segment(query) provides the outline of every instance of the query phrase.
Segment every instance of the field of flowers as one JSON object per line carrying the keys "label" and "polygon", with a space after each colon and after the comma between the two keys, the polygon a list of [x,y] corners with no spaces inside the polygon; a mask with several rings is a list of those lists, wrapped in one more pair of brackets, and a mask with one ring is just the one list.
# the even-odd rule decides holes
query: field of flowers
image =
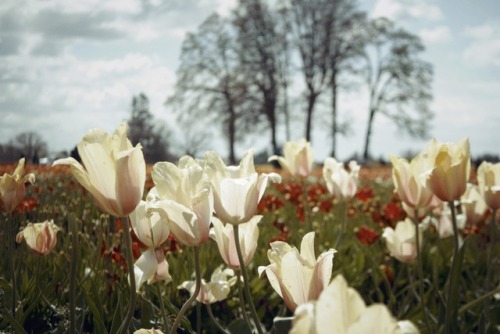
{"label": "field of flowers", "polygon": [[[432,188],[433,174],[427,176],[426,184],[418,174],[415,165],[393,157],[394,174],[391,166],[359,166],[352,163],[345,167],[329,158],[322,167],[311,168],[312,154],[307,142],[287,143],[284,158],[276,157],[285,169],[279,170],[271,166],[257,166],[257,174],[253,170],[253,157],[247,153],[238,168],[209,169],[222,161],[208,154],[202,162],[183,157],[178,165],[163,163],[148,167],[140,197],[145,200],[124,215],[127,199],[100,197],[82,186],[73,166],[25,166],[24,170],[13,165],[0,166],[0,194],[2,255],[0,262],[0,333],[117,333],[204,332],[249,333],[253,332],[334,333],[496,333],[500,327],[500,252],[497,222],[494,218],[500,194],[500,166],[494,165],[472,169],[470,178],[454,171]],[[204,226],[201,212],[208,205],[210,216]],[[129,279],[130,267],[135,261],[133,279]],[[256,182],[241,186],[240,178]],[[462,192],[460,183],[471,182]],[[197,276],[204,279],[198,288]],[[446,202],[436,198],[450,196]],[[18,186],[13,195],[7,191]],[[459,164],[448,160],[451,167]],[[175,211],[180,204],[184,210]]]}

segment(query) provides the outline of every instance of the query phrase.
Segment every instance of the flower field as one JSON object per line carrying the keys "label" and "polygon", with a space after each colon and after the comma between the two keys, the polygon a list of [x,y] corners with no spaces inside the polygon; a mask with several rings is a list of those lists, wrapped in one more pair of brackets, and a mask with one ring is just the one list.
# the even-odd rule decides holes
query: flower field
{"label": "flower field", "polygon": [[[350,317],[358,317],[337,332],[373,327],[387,317],[391,328],[377,332],[412,333],[416,332],[495,333],[500,327],[500,251],[497,223],[493,217],[496,210],[468,208],[472,200],[468,192],[447,203],[434,199],[421,206],[408,209],[403,207],[400,183],[395,192],[392,166],[350,166],[344,173],[356,174],[350,186],[335,188],[338,184],[323,178],[329,170],[318,167],[302,175],[290,169],[279,170],[269,165],[256,167],[259,177],[270,176],[264,193],[260,193],[256,211],[249,216],[262,218],[235,218],[230,206],[225,206],[227,217],[217,209],[217,195],[222,206],[228,197],[225,188],[214,190],[216,218],[212,218],[210,234],[198,236],[197,230],[183,230],[182,234],[172,225],[160,232],[162,221],[176,219],[169,209],[172,202],[149,204],[153,195],[164,198],[166,191],[158,181],[159,175],[182,178],[181,168],[193,166],[191,161],[184,161],[179,168],[172,165],[147,166],[143,204],[148,215],[130,219],[130,234],[127,220],[104,212],[102,203],[97,205],[92,193],[82,187],[67,166],[26,166],[22,175],[34,175],[37,181],[25,187],[21,200],[14,210],[2,212],[2,249],[0,285],[0,333],[77,333],[162,332],[287,332],[274,323],[276,317],[294,317],[293,321],[283,321],[295,333],[331,333],[328,318],[320,318],[321,310],[334,306],[329,316],[340,323]],[[127,258],[127,240],[130,235],[137,293],[131,292],[130,263]],[[204,280],[197,300],[184,308],[184,304],[196,290],[196,267]],[[52,221],[57,228],[46,225],[30,232],[28,224]],[[12,174],[17,165],[0,165],[0,175]],[[245,259],[245,268],[230,247],[240,247]],[[477,184],[476,170],[473,166],[469,182]],[[336,181],[343,172],[333,171],[332,180]],[[350,298],[331,299],[326,299],[343,293]],[[236,233],[242,233],[239,244],[235,246]],[[193,184],[197,173],[186,178]],[[197,202],[193,201],[193,211],[198,213]],[[231,190],[229,194],[236,197],[239,191]],[[202,188],[195,197],[204,193]]]}

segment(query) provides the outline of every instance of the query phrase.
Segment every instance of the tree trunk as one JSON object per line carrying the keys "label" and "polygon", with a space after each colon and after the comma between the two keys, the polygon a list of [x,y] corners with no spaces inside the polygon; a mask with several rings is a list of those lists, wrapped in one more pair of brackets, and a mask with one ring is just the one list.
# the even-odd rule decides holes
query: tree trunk
{"label": "tree trunk", "polygon": [[279,154],[278,149],[276,135],[276,119],[273,114],[273,116],[270,120],[271,134],[271,142],[273,154],[275,155]]}
{"label": "tree trunk", "polygon": [[308,97],[308,104],[307,109],[306,124],[305,139],[310,142],[311,142],[312,128],[312,124],[314,107],[317,95],[317,94],[310,93]]}
{"label": "tree trunk", "polygon": [[283,109],[285,121],[286,139],[287,142],[291,139],[290,118],[288,104],[288,87],[286,79],[284,80],[283,81],[283,99],[284,97],[283,105]]}
{"label": "tree trunk", "polygon": [[372,130],[373,123],[376,110],[377,109],[371,108],[368,121],[364,148],[363,154],[363,158],[364,162],[368,162],[369,154],[369,145],[371,140]]}
{"label": "tree trunk", "polygon": [[230,117],[228,123],[228,132],[229,146],[229,163],[232,165],[236,164],[235,150],[236,130],[236,117],[233,108],[230,108]]}
{"label": "tree trunk", "polygon": [[331,81],[332,95],[332,134],[331,132],[332,142],[331,157],[335,157],[336,153],[337,134],[338,130],[337,115],[337,89],[336,76],[336,72],[333,72]]}

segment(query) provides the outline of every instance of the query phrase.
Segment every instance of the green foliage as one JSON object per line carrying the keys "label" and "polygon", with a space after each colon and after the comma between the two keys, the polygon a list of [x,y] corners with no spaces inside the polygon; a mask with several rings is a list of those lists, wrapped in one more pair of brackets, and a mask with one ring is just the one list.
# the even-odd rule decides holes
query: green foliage
{"label": "green foliage", "polygon": [[[91,197],[67,173],[37,174],[37,185],[27,189],[24,211],[11,216],[1,215],[2,223],[14,219],[17,231],[28,223],[52,219],[62,230],[58,235],[58,243],[55,250],[47,256],[36,255],[24,244],[16,244],[14,262],[17,281],[17,303],[15,316],[11,315],[10,304],[13,292],[6,253],[2,253],[0,264],[0,331],[22,333],[65,333],[69,327],[69,297],[68,293],[71,258],[71,239],[68,233],[68,214],[73,213],[77,216],[79,242],[77,274],[76,319],[78,333],[114,333],[124,319],[129,296],[122,239],[124,231],[115,219],[102,214],[92,201]],[[283,240],[299,248],[302,237],[312,229],[316,232],[316,255],[330,248],[337,248],[334,260],[334,275],[343,274],[351,286],[357,289],[368,304],[384,302],[398,319],[408,319],[417,324],[422,332],[426,332],[415,286],[419,284],[414,266],[401,263],[389,256],[381,236],[384,228],[404,218],[405,214],[393,192],[391,183],[365,180],[359,189],[357,196],[347,203],[345,233],[339,244],[334,246],[342,228],[342,206],[317,179],[287,181],[269,188],[259,207],[263,218],[259,225],[259,246],[252,262],[248,267],[250,286],[259,317],[267,330],[271,330],[274,317],[292,315],[265,277],[258,277],[257,267],[269,264],[267,257],[270,241]],[[485,223],[467,228],[464,233],[465,241],[461,254],[464,258],[460,275],[456,278],[460,284],[459,307],[461,332],[482,332],[500,325],[499,304],[490,292],[498,286],[499,243],[491,244]],[[162,297],[170,326],[182,304],[189,296],[186,291],[176,289],[183,281],[193,279],[193,250],[171,240],[164,246],[173,282],[141,287],[132,324],[134,328],[165,328],[160,307],[158,289]],[[431,315],[431,327],[437,332],[444,320],[445,294],[453,245],[451,239],[440,239],[433,228],[425,230],[422,256],[423,260],[425,303]],[[235,286],[226,300],[212,305],[212,309],[220,324],[238,332],[242,325],[238,291]],[[208,280],[213,270],[222,263],[216,244],[211,240],[201,248],[201,262],[203,277]],[[196,327],[196,307],[192,307],[180,327],[190,331]],[[202,327],[206,333],[216,331],[203,305],[201,315]],[[2,230],[2,240],[15,240]]]}

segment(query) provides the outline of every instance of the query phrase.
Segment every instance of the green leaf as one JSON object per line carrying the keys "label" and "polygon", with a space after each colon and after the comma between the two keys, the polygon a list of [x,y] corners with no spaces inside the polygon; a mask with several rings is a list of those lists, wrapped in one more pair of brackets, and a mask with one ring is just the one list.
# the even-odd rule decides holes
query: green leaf
{"label": "green leaf", "polygon": [[89,295],[87,291],[84,291],[84,295],[86,303],[88,306],[93,316],[93,322],[96,327],[98,333],[108,333],[106,329],[105,325],[102,319],[101,314],[95,304],[92,297],[90,296]]}
{"label": "green leaf", "polygon": [[236,319],[228,325],[227,329],[230,333],[239,334],[252,334],[251,330],[248,326],[244,319]]}
{"label": "green leaf", "polygon": [[0,314],[2,315],[3,319],[7,320],[10,324],[15,330],[16,333],[26,333],[26,332],[21,324],[8,312],[4,310],[0,310]]}

